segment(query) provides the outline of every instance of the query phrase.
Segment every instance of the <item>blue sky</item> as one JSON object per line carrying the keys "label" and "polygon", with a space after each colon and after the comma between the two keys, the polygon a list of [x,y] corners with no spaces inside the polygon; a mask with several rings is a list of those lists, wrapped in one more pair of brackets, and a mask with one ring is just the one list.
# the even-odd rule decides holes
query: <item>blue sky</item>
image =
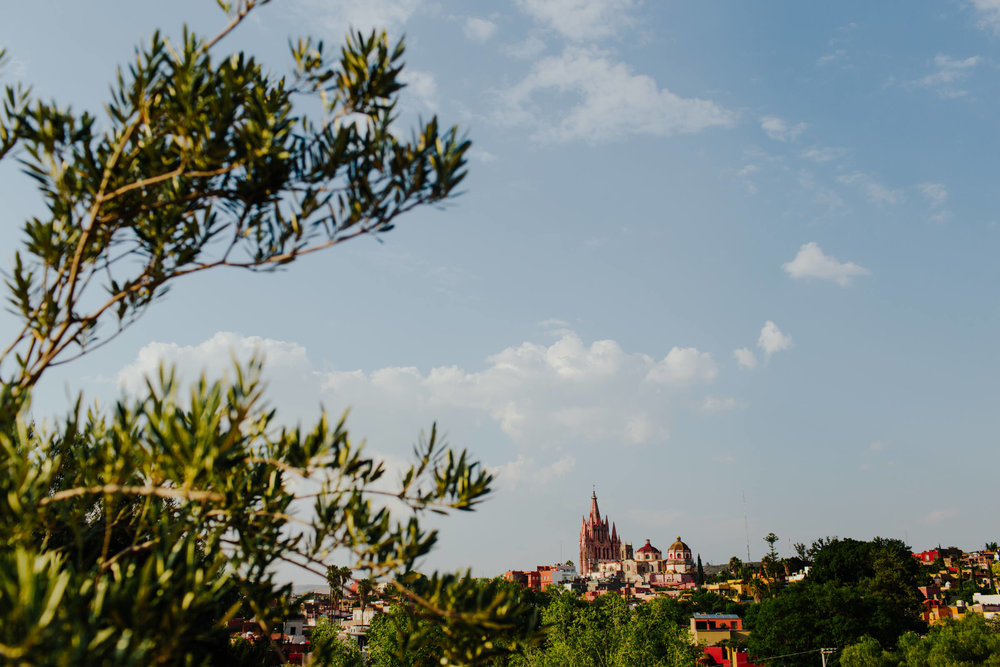
{"label": "blue sky", "polygon": [[[286,40],[308,33],[336,45],[348,26],[383,26],[408,43],[403,125],[433,113],[465,129],[475,144],[464,194],[447,208],[413,212],[380,242],[366,238],[302,260],[275,276],[220,272],[184,282],[119,341],[48,377],[35,400],[38,411],[53,412],[79,390],[106,403],[162,360],[175,361],[187,375],[222,372],[232,353],[267,352],[273,401],[287,421],[315,419],[320,403],[336,415],[350,406],[352,431],[394,466],[435,419],[455,446],[466,447],[500,474],[495,496],[481,511],[442,522],[442,542],[426,567],[470,567],[484,575],[573,557],[592,488],[626,540],[665,546],[678,534],[708,563],[746,554],[744,495],[753,557],[763,554],[768,531],[781,536],[780,549],[826,535],[903,537],[917,549],[948,543],[971,549],[997,537],[993,490],[998,463],[998,244],[997,131],[1000,2],[683,3],[630,0],[516,0],[507,2],[276,0],[220,46],[253,51],[278,70],[288,62]],[[176,37],[184,21],[204,34],[216,32],[224,18],[211,2],[66,3],[44,0],[8,7],[0,34],[12,60],[2,77],[30,82],[41,96],[97,111],[117,66],[157,27]],[[0,165],[0,260],[10,262],[24,218],[38,212],[38,200],[11,164]],[[3,313],[0,334],[9,339],[17,321]]]}

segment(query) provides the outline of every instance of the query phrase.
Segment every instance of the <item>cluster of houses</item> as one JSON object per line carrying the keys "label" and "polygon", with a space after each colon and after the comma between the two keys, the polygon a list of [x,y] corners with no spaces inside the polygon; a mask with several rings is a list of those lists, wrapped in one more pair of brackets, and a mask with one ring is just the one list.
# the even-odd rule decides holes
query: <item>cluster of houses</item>
{"label": "cluster of houses", "polygon": [[[366,635],[373,618],[384,612],[388,602],[380,595],[360,595],[358,589],[358,584],[355,580],[348,586],[344,586],[338,595],[333,595],[334,589],[318,589],[307,592],[295,598],[301,615],[286,619],[280,628],[274,628],[269,642],[281,648],[286,664],[300,665],[309,664],[312,632],[321,621],[333,623],[339,628],[339,636],[353,640],[364,653]],[[252,619],[234,618],[229,623],[231,639],[242,637],[250,641],[259,641],[263,639],[259,624]],[[377,585],[374,593],[378,593],[382,590]]]}
{"label": "cluster of houses", "polygon": [[[950,618],[958,618],[969,613],[981,614],[987,619],[993,619],[1000,611],[1000,596],[997,592],[997,572],[1000,568],[1000,551],[995,549],[965,552],[954,547],[939,548],[912,554],[930,571],[931,584],[918,588],[924,597],[922,618],[929,623],[938,623]],[[988,588],[995,594],[972,593],[971,599],[967,599],[969,588],[962,585],[966,582],[973,582],[977,588]]]}

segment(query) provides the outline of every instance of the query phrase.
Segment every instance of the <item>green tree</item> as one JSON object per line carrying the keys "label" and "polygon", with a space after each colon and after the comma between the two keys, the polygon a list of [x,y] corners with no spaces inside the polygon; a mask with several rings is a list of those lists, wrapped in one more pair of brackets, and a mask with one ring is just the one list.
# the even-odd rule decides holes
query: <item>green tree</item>
{"label": "green tree", "polygon": [[[837,538],[826,541],[813,555],[814,564],[807,581],[789,585],[776,597],[768,599],[748,610],[746,623],[751,631],[749,645],[753,659],[858,643],[866,635],[875,639],[881,647],[891,647],[904,632],[922,630],[926,627],[919,617],[922,608],[918,591],[919,565],[901,541],[879,538],[867,542]],[[812,664],[815,657],[792,656],[784,661],[789,665]],[[832,656],[830,664],[837,664],[838,657]]]}
{"label": "green tree", "polygon": [[363,664],[363,657],[355,641],[349,638],[341,638],[339,625],[322,617],[313,628],[310,637],[313,664],[324,665],[331,667],[354,667]]}
{"label": "green tree", "polygon": [[897,646],[887,650],[882,650],[877,641],[868,637],[844,649],[841,664],[845,667],[952,667],[1000,666],[1000,636],[980,614],[968,614],[959,620],[949,619],[941,625],[936,625],[924,636],[908,633],[900,637]]}
{"label": "green tree", "polygon": [[775,545],[780,539],[775,533],[771,532],[762,539],[769,544],[769,549],[768,555],[773,559],[777,559],[777,553],[775,549]]}
{"label": "green tree", "polygon": [[511,664],[522,667],[552,667],[571,665],[583,667],[684,666],[694,664],[702,653],[700,649],[690,643],[686,629],[679,627],[678,621],[685,616],[681,606],[672,600],[659,598],[649,603],[630,607],[622,597],[612,593],[603,595],[594,602],[587,602],[569,592],[563,591],[551,597],[542,615],[548,631],[543,645],[512,657]]}
{"label": "green tree", "polygon": [[[261,360],[236,368],[230,381],[203,379],[183,393],[169,369],[150,381],[144,395],[121,399],[107,412],[75,404],[57,427],[38,428],[27,413],[32,389],[47,370],[113,340],[183,277],[214,269],[275,270],[296,259],[355,237],[385,233],[413,207],[447,203],[464,177],[468,140],[431,118],[403,140],[395,125],[404,47],[379,33],[351,35],[333,58],[321,43],[305,38],[292,45],[293,71],[269,72],[248,53],[223,51],[227,35],[268,0],[220,1],[229,21],[215,37],[203,38],[185,28],[177,41],[157,33],[116,77],[102,118],[34,98],[29,87],[6,86],[0,106],[0,159],[15,157],[39,190],[44,209],[24,224],[24,241],[4,279],[20,331],[0,352],[0,623],[0,660],[65,665],[227,664],[233,658],[225,623],[238,613],[254,616],[264,633],[290,611],[289,588],[276,585],[273,573],[277,563],[291,563],[324,577],[330,552],[351,553],[351,568],[388,581],[427,622],[445,619],[449,635],[438,656],[456,664],[477,662],[483,637],[504,636],[509,646],[533,634],[532,610],[509,590],[466,599],[470,575],[431,576],[432,584],[415,593],[405,575],[436,543],[436,532],[420,526],[426,511],[471,510],[489,494],[493,477],[465,453],[444,447],[434,427],[414,447],[414,463],[394,490],[380,486],[385,468],[352,441],[344,423],[321,417],[310,427],[280,428],[259,384]],[[303,478],[319,487],[307,516],[290,514]],[[388,494],[413,510],[397,516],[373,500]]]}
{"label": "green tree", "polygon": [[858,642],[845,647],[840,655],[840,666],[845,667],[898,667],[899,662],[891,652],[884,651],[878,641],[869,636],[865,636]]}

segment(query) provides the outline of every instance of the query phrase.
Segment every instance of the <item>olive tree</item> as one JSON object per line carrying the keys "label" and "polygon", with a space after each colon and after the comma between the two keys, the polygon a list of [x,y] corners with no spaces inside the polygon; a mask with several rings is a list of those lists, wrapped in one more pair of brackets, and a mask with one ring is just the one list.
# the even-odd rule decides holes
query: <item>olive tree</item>
{"label": "olive tree", "polygon": [[406,575],[435,544],[436,532],[420,526],[423,512],[470,511],[489,494],[493,477],[464,452],[444,447],[434,427],[414,447],[414,463],[394,487],[383,479],[385,467],[355,444],[344,423],[321,415],[311,427],[281,427],[265,404],[258,359],[235,369],[231,380],[207,378],[184,390],[167,368],[138,397],[123,397],[107,411],[74,404],[56,427],[40,428],[28,413],[31,391],[46,372],[114,339],[182,278],[209,270],[272,271],[309,254],[360,236],[383,234],[413,207],[447,203],[463,180],[469,143],[456,128],[443,129],[434,117],[405,135],[395,127],[404,47],[380,33],[349,35],[337,54],[308,37],[292,44],[290,71],[273,73],[245,52],[225,53],[225,37],[268,0],[220,2],[228,21],[214,38],[185,31],[175,41],[156,33],[119,72],[100,117],[36,98],[21,84],[6,85],[0,110],[0,159],[17,160],[43,197],[44,209],[23,224],[23,242],[4,275],[10,309],[20,329],[0,355],[0,660],[22,664],[226,664],[232,660],[225,623],[238,614],[255,617],[264,635],[289,610],[289,588],[275,581],[275,565],[288,562],[323,577],[336,554],[353,571],[391,583],[400,599],[448,631],[440,659],[451,664],[475,663],[491,637],[515,646],[537,626],[517,594],[508,590],[469,603],[467,574],[413,578]]}

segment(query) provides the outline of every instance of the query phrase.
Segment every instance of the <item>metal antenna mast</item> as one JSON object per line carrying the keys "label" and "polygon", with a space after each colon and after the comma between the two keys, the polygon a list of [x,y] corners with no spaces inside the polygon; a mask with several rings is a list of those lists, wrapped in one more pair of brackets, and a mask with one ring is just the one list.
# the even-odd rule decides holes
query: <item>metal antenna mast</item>
{"label": "metal antenna mast", "polygon": [[745,491],[741,489],[741,493],[743,502],[744,512],[745,526],[746,536],[747,558],[748,563],[751,561],[750,550],[749,534],[748,523],[748,517],[747,513],[745,495]]}

